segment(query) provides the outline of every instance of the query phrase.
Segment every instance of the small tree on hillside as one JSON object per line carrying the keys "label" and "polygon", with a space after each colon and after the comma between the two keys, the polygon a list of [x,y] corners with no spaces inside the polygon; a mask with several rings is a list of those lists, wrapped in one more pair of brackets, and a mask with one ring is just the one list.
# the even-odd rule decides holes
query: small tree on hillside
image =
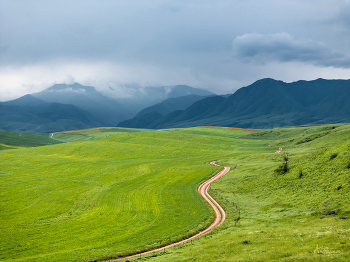
{"label": "small tree on hillside", "polygon": [[283,153],[282,153],[281,157],[283,158],[279,161],[281,162],[280,167],[279,165],[275,171],[276,173],[281,175],[286,173],[288,170],[288,163],[290,156],[291,155],[287,152]]}

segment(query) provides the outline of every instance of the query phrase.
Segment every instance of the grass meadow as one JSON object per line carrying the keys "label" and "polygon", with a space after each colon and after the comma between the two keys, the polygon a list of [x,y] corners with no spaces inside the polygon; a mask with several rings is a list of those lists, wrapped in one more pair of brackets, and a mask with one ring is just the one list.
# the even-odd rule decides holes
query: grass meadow
{"label": "grass meadow", "polygon": [[[247,133],[243,131],[231,132],[227,130],[184,129],[178,130],[107,134],[95,136],[89,140],[38,147],[1,150],[1,225],[0,238],[6,240],[1,242],[1,259],[15,261],[76,261],[115,257],[163,245],[192,234],[208,225],[214,219],[210,209],[197,192],[198,185],[219,169],[206,163],[211,160],[231,156],[236,152],[246,151],[248,146],[255,148],[259,143],[237,139],[233,137]],[[82,136],[88,134],[84,132],[75,134],[54,134],[53,138],[57,137],[72,140],[74,135]]]}
{"label": "grass meadow", "polygon": [[[57,133],[51,138],[62,144],[25,148],[14,148],[0,151],[0,204],[0,259],[6,261],[92,261],[116,257],[160,246],[193,234],[208,225],[213,219],[213,213],[197,192],[198,185],[220,169],[207,163],[217,159],[219,164],[232,166],[232,170],[211,186],[210,192],[226,210],[227,218],[225,223],[208,235],[185,245],[128,261],[350,261],[350,124],[332,125],[292,127],[254,132],[222,128],[195,128],[137,132],[124,130],[103,130],[99,132],[86,131],[71,133]],[[286,154],[288,160],[286,173],[275,171],[285,162],[281,154]],[[281,146],[284,150],[280,153],[274,153]]]}
{"label": "grass meadow", "polygon": [[[237,153],[218,162],[223,165],[237,165],[237,167],[212,185],[210,193],[224,206],[228,217],[224,224],[207,237],[203,237],[183,247],[174,248],[153,256],[145,257],[143,261],[289,261],[350,261],[350,124],[345,124],[335,125],[284,128],[269,130],[242,136],[242,139],[249,139],[266,140],[266,145],[276,149],[282,146],[283,152],[289,152],[288,170],[284,175],[274,172],[281,163],[281,154],[262,152]],[[236,226],[237,210],[231,203],[236,203],[240,211],[240,220]]]}

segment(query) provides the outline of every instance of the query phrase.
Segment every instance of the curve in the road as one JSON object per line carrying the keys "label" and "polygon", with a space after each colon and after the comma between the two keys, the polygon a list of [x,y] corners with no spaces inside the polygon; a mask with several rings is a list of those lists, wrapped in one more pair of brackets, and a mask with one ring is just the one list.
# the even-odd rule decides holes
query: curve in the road
{"label": "curve in the road", "polygon": [[[214,176],[200,185],[198,189],[199,192],[206,201],[210,204],[214,211],[216,216],[214,221],[209,227],[202,231],[191,237],[175,243],[170,244],[166,246],[152,250],[137,254],[121,258],[109,260],[107,261],[119,261],[127,259],[141,256],[164,250],[175,246],[183,244],[196,238],[200,236],[204,235],[208,233],[216,227],[222,224],[226,218],[226,214],[223,208],[209,195],[208,190],[211,183],[220,178],[229,172],[230,167],[224,167],[224,169]],[[220,166],[214,161],[210,162],[211,165]]]}

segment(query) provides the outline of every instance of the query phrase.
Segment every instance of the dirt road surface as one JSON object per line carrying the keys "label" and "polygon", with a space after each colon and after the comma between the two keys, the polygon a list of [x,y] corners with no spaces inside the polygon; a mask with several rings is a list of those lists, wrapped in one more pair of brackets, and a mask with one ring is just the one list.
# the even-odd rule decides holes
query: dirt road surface
{"label": "dirt road surface", "polygon": [[[214,210],[216,216],[214,221],[209,227],[193,236],[184,240],[159,248],[145,252],[133,255],[126,257],[116,259],[108,260],[109,262],[114,261],[120,261],[128,259],[142,256],[150,254],[156,252],[162,251],[169,248],[186,243],[200,236],[204,235],[208,233],[216,227],[221,225],[224,221],[226,217],[226,214],[223,208],[209,195],[208,190],[211,183],[220,178],[229,172],[230,167],[224,167],[224,169],[218,173],[218,174],[201,184],[198,189],[199,192],[202,196],[211,206]],[[214,161],[210,162],[211,165],[220,166]]]}

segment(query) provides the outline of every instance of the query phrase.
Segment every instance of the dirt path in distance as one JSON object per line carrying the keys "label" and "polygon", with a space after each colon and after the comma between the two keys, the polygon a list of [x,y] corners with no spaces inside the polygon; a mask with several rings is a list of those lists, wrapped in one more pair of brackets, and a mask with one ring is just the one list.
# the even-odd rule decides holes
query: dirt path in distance
{"label": "dirt path in distance", "polygon": [[[211,183],[220,178],[229,172],[230,167],[224,167],[224,169],[214,176],[200,185],[198,189],[199,192],[202,196],[211,206],[215,212],[215,219],[213,223],[209,227],[193,236],[184,240],[174,243],[168,245],[163,247],[152,250],[137,254],[121,258],[109,260],[106,261],[120,261],[125,260],[131,258],[139,257],[156,252],[162,251],[169,248],[186,243],[200,236],[204,235],[208,233],[216,227],[221,225],[224,221],[226,217],[226,214],[223,208],[209,195],[208,190]],[[220,166],[214,161],[210,162],[211,165]]]}

